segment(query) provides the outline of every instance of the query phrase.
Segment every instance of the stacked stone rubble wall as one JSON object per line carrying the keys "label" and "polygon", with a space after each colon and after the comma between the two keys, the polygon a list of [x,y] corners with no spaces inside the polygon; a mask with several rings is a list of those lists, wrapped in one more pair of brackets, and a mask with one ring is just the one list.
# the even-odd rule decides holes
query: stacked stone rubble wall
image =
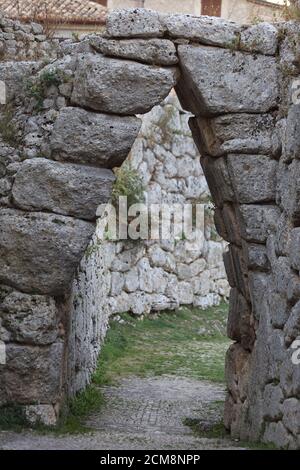
{"label": "stacked stone rubble wall", "polygon": [[279,26],[263,23],[245,28],[217,18],[164,15],[145,10],[113,11],[108,15],[106,37],[90,37],[81,42],[61,46],[58,59],[47,65],[37,62],[1,63],[0,78],[8,84],[8,107],[1,109],[2,137],[0,224],[1,340],[6,343],[7,363],[1,366],[0,400],[2,404],[14,402],[26,406],[28,417],[40,412],[45,420],[54,422],[64,397],[89,381],[108,318],[105,300],[112,284],[93,268],[103,261],[103,269],[108,271],[112,257],[105,258],[108,249],[95,251],[93,242],[82,257],[95,230],[95,214],[98,203],[108,201],[114,176],[111,169],[124,161],[138,135],[141,123],[136,115],[146,113],[164,100],[174,86],[183,108],[193,114],[189,124],[200,153],[202,166],[216,209],[215,219],[218,232],[229,244],[224,260],[231,291],[228,333],[234,343],[227,354],[226,375],[228,391],[224,422],[234,437],[274,443],[281,448],[299,448],[300,420],[299,364],[294,359],[293,343],[300,337],[299,312],[300,293],[298,164],[300,155],[299,132],[299,105],[292,96],[292,86],[299,77],[299,23],[290,22]]}

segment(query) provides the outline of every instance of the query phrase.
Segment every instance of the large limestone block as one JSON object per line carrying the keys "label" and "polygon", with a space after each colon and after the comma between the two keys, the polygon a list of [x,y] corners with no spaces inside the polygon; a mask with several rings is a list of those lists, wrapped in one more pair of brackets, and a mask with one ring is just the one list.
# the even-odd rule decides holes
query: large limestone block
{"label": "large limestone block", "polygon": [[0,281],[26,293],[59,295],[68,289],[74,275],[75,270],[86,248],[94,230],[94,224],[64,216],[39,212],[35,213],[30,213],[9,209],[3,209],[0,213]]}
{"label": "large limestone block", "polygon": [[250,354],[245,350],[242,347],[239,343],[236,343],[231,345],[227,351],[226,356],[225,373],[227,386],[230,393],[236,402],[239,399],[242,392],[241,385],[243,381],[244,377],[247,373],[248,369],[248,362],[250,358]]}
{"label": "large limestone block", "polygon": [[277,64],[275,58],[261,55],[256,56],[239,52],[232,53],[231,51],[211,47],[190,45],[181,45],[178,49],[180,64],[183,72],[178,85],[178,91],[184,107],[195,114],[208,116],[226,113],[264,113],[277,106],[279,93]]}
{"label": "large limestone block", "polygon": [[292,398],[285,400],[282,407],[283,415],[283,423],[288,430],[296,437],[300,435],[300,402],[299,398]]}
{"label": "large limestone block", "polygon": [[17,402],[18,404],[47,403],[54,403],[59,400],[61,391],[60,386],[63,362],[63,342],[57,342],[49,346],[31,346],[19,344],[8,344],[6,348],[7,358],[7,363],[3,371],[3,379],[6,395],[10,402]]}
{"label": "large limestone block", "polygon": [[58,336],[58,318],[56,304],[53,298],[47,296],[31,295],[25,294],[14,291],[6,296],[4,301],[1,305],[2,326],[9,332],[11,341],[35,345],[44,345],[54,343]]}
{"label": "large limestone block", "polygon": [[265,387],[264,394],[264,417],[268,420],[280,420],[282,417],[282,404],[284,397],[281,389],[279,385],[269,384]]}
{"label": "large limestone block", "polygon": [[175,46],[172,41],[164,39],[128,39],[118,40],[108,39],[95,35],[90,39],[90,43],[94,49],[106,56],[111,57],[116,57],[134,60],[153,65],[173,65],[179,63]]}
{"label": "large limestone block", "polygon": [[291,310],[290,315],[284,327],[285,339],[286,343],[291,344],[299,335],[300,337],[300,301],[298,301]]}
{"label": "large limestone block", "polygon": [[276,447],[280,449],[288,449],[292,444],[293,438],[281,421],[277,422],[267,422],[265,428],[264,435],[263,433],[262,441],[268,444],[272,444],[276,443]]}
{"label": "large limestone block", "polygon": [[149,111],[166,97],[176,83],[179,76],[179,72],[177,68],[162,68],[138,63],[131,61],[109,58],[99,55],[86,54],[78,58],[77,70],[75,74],[73,91],[71,99],[73,103],[83,107],[87,107],[99,111],[123,115],[143,114]]}
{"label": "large limestone block", "polygon": [[24,93],[28,79],[32,77],[33,73],[34,75],[40,66],[37,62],[13,62],[2,62],[0,65],[0,80],[5,83],[6,97],[6,101],[7,103],[15,99],[18,100]]}
{"label": "large limestone block", "polygon": [[298,271],[300,271],[300,228],[296,228],[291,231],[290,251],[290,261],[292,268]]}
{"label": "large limestone block", "polygon": [[251,242],[265,243],[269,235],[275,232],[277,227],[278,221],[280,217],[280,209],[274,205],[256,205],[253,204],[249,205],[241,205],[239,210],[241,219],[241,232],[244,239]]}
{"label": "large limestone block", "polygon": [[217,206],[222,206],[224,202],[231,202],[235,200],[234,194],[230,178],[226,161],[223,157],[216,159],[207,156],[201,158],[201,164],[212,196],[214,201]]}
{"label": "large limestone block", "polygon": [[248,114],[239,113],[235,114],[222,115],[215,118],[209,119],[201,117],[190,119],[189,123],[200,152],[202,154],[206,154],[217,157],[228,153],[273,154],[277,155],[280,149],[279,139],[276,139],[274,118],[268,114],[258,115],[260,114]]}
{"label": "large limestone block", "polygon": [[25,161],[20,168],[16,176],[12,192],[15,205],[21,209],[28,210],[49,211],[64,215],[68,215],[83,219],[94,220],[96,217],[96,211],[99,204],[108,202],[111,194],[114,177],[112,171],[106,169],[102,169],[79,165],[66,164],[55,162],[45,159],[38,158]]}
{"label": "large limestone block", "polygon": [[262,245],[256,244],[252,244],[245,242],[243,244],[243,250],[248,267],[252,270],[263,271],[269,271],[270,267],[270,263],[267,254],[266,247]]}
{"label": "large limestone block", "polygon": [[97,114],[93,112],[89,112],[82,109],[70,107],[66,107],[61,110],[55,123],[50,139],[50,146],[53,158],[60,161],[79,163],[102,167],[111,168],[115,166],[119,166],[125,159],[130,151],[140,129],[141,121],[135,117],[114,116],[105,114]]}
{"label": "large limestone block", "polygon": [[290,107],[288,114],[287,120],[285,140],[284,149],[285,158],[289,160],[293,158],[300,158],[300,105],[295,104]]}
{"label": "large limestone block", "polygon": [[235,244],[239,246],[241,245],[241,238],[239,218],[237,212],[237,207],[229,203],[225,203],[222,209],[217,207],[215,211],[214,218],[216,229],[220,236],[227,241]]}
{"label": "large limestone block", "polygon": [[237,287],[246,299],[249,300],[248,274],[247,265],[242,250],[234,245],[230,245],[228,251],[224,253],[223,258],[226,271],[229,283],[231,287]]}
{"label": "large limestone block", "polygon": [[251,349],[253,345],[255,338],[255,333],[253,324],[251,316],[251,310],[249,304],[236,287],[231,290],[230,296],[229,313],[227,327],[227,333],[228,337],[235,341],[240,342],[244,349]]}
{"label": "large limestone block", "polygon": [[279,32],[277,28],[273,25],[265,22],[261,22],[251,26],[242,31],[241,36],[240,45],[241,49],[252,53],[256,52],[261,53],[267,55],[275,55],[277,50],[279,39]]}
{"label": "large limestone block", "polygon": [[204,16],[198,17],[187,15],[174,14],[172,15],[164,15],[162,18],[166,30],[169,36],[176,38],[181,38],[190,39],[208,45],[226,47],[224,48],[237,45],[240,28],[238,24],[220,18]]}
{"label": "large limestone block", "polygon": [[243,155],[236,154],[227,156],[228,169],[236,197],[236,200],[240,203],[245,203],[266,202],[275,201],[276,185],[276,172],[278,164],[277,161],[262,155]]}
{"label": "large limestone block", "polygon": [[110,11],[107,16],[106,25],[106,35],[113,37],[157,37],[162,36],[164,32],[164,28],[162,24],[158,13],[154,11],[145,9],[132,8],[130,9],[118,9]]}
{"label": "large limestone block", "polygon": [[277,203],[283,208],[285,212],[291,219],[295,225],[298,225],[300,218],[300,162],[298,159],[294,159],[290,165],[280,164],[277,179]]}

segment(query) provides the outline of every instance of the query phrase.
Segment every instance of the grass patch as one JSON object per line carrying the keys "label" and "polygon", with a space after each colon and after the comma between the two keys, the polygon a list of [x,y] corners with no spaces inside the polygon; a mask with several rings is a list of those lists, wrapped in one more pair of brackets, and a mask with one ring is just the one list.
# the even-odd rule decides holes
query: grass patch
{"label": "grass patch", "polygon": [[84,420],[87,416],[95,411],[99,411],[104,402],[104,398],[101,389],[92,384],[65,405],[65,412],[63,413],[57,426],[51,427],[38,423],[33,426],[28,423],[25,416],[24,407],[11,405],[2,407],[0,409],[0,430],[20,432],[26,429],[32,429],[40,434],[49,434],[49,433],[57,435],[85,433],[86,432],[90,432],[90,429],[82,424]]}
{"label": "grass patch", "polygon": [[183,424],[189,427],[197,437],[215,439],[224,439],[228,437],[228,433],[225,428],[222,420],[212,426],[208,428],[205,423],[203,423],[199,420],[195,418],[186,418],[183,422]]}
{"label": "grass patch", "polygon": [[224,382],[224,363],[225,353],[231,343],[225,335],[228,306],[224,303],[219,306],[204,310],[186,308],[182,308],[174,312],[166,312],[141,320],[126,314],[121,315],[122,323],[112,320],[99,360],[97,370],[94,377],[94,383],[101,385],[117,383],[119,379],[131,375],[143,377],[152,376],[157,376],[165,374],[209,380],[215,382]]}
{"label": "grass patch", "polygon": [[[104,398],[101,389],[92,384],[80,393],[72,400],[68,404],[66,408],[66,413],[62,417],[58,426],[52,429],[52,432],[58,435],[67,434],[73,434],[89,432],[91,430],[82,424],[86,417],[95,411],[99,411],[104,403]],[[45,429],[46,432],[49,432],[49,429]]]}
{"label": "grass patch", "polygon": [[0,407],[0,430],[13,430],[17,432],[21,432],[23,428],[27,426],[24,410],[21,406],[8,405]]}

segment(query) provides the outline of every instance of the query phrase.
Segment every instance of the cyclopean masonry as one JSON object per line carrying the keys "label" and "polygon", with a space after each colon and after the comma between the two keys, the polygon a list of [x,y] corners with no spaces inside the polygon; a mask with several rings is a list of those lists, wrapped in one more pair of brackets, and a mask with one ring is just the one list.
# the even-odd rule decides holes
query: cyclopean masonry
{"label": "cyclopean masonry", "polygon": [[[111,169],[125,160],[139,132],[141,120],[135,115],[146,113],[163,101],[174,86],[184,109],[192,113],[190,127],[202,157],[201,162],[216,207],[215,220],[219,234],[230,244],[224,258],[231,290],[228,335],[234,342],[227,353],[226,374],[228,393],[225,412],[225,424],[235,438],[276,443],[280,448],[300,448],[300,367],[292,362],[293,342],[300,337],[299,181],[300,169],[300,106],[292,100],[292,86],[299,77],[299,24],[291,22],[279,25],[261,24],[245,27],[216,18],[167,15],[145,10],[120,10],[109,13],[106,35],[89,37],[79,43],[48,44],[58,57],[46,65],[42,57],[25,53],[31,44],[45,40],[37,25],[22,25],[2,19],[2,58],[0,78],[7,85],[7,104],[1,106],[0,224],[1,339],[6,345],[6,364],[1,364],[0,401],[3,405],[13,403],[23,406],[29,420],[54,424],[66,398],[84,387],[91,377],[110,313],[107,301],[111,284],[109,270],[117,246],[110,244],[97,246],[96,207],[109,199],[114,176]],[[17,50],[24,35],[28,35],[20,61],[10,62],[13,47]]]}

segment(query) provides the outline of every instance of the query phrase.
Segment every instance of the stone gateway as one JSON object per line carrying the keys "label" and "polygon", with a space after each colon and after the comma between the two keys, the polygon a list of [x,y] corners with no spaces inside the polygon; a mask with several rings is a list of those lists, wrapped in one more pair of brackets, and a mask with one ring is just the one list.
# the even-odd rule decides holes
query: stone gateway
{"label": "stone gateway", "polygon": [[[28,420],[55,424],[65,399],[85,387],[92,375],[107,326],[109,311],[107,300],[111,287],[110,269],[117,246],[105,243],[97,249],[96,210],[98,204],[109,201],[114,175],[111,169],[125,160],[139,133],[141,121],[139,116],[162,102],[174,87],[184,109],[192,114],[189,122],[215,206],[215,223],[220,236],[229,243],[224,259],[228,280],[231,287],[228,326],[228,335],[233,341],[226,358],[227,397],[224,423],[234,438],[271,443],[286,449],[300,449],[300,367],[293,359],[295,341],[300,339],[300,198],[299,189],[300,161],[300,104],[293,99],[294,84],[300,77],[300,25],[295,22],[274,25],[263,23],[253,26],[242,26],[216,18],[158,14],[147,9],[113,10],[108,16],[106,32],[103,37],[91,36],[80,42],[48,40],[36,25],[26,25],[0,18],[1,49],[0,80],[6,83],[6,104],[0,106],[0,341],[6,348],[6,361],[0,364],[0,405],[15,403],[24,407]],[[140,256],[132,250],[129,257]]]}

